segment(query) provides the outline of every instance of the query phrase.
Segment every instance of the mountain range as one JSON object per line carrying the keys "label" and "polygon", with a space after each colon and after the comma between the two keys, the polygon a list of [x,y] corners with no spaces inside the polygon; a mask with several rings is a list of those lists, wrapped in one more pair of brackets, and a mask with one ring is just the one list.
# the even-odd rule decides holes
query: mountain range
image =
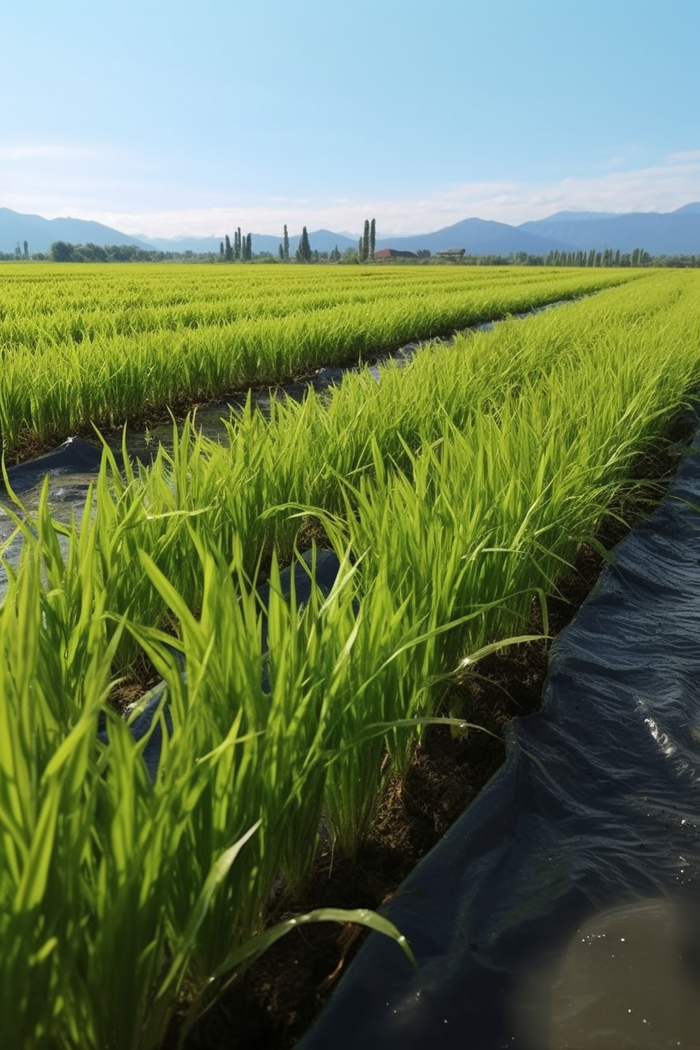
{"label": "mountain range", "polygon": [[[414,252],[427,250],[433,253],[452,248],[464,248],[469,255],[524,253],[546,256],[550,251],[601,251],[607,248],[629,252],[640,247],[653,256],[662,255],[700,254],[700,202],[692,202],[670,213],[618,213],[561,211],[543,219],[514,226],[499,222],[470,218],[431,233],[377,239],[376,249],[389,248]],[[170,252],[218,253],[222,237],[162,239],[131,236],[97,222],[68,218],[46,219],[38,215],[26,215],[0,207],[0,252],[13,253],[27,242],[30,254],[48,252],[52,242],[61,240],[75,244],[118,245],[135,245],[140,248]],[[337,246],[341,252],[357,245],[357,240],[345,234],[323,230],[308,232],[312,249],[327,253]],[[253,253],[272,252],[276,256],[282,237],[252,233]],[[290,236],[290,255],[294,255],[301,236]]]}

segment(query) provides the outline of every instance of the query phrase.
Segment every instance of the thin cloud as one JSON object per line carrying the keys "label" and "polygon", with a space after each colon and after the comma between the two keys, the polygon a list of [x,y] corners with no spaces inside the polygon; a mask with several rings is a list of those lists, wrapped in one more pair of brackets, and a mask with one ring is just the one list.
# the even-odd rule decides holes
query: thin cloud
{"label": "thin cloud", "polygon": [[[657,166],[628,170],[617,170],[552,182],[527,183],[511,180],[460,183],[436,187],[420,196],[391,199],[382,196],[353,199],[329,194],[328,198],[266,198],[257,202],[238,198],[239,204],[211,202],[206,206],[183,208],[178,206],[185,195],[201,202],[207,197],[192,187],[187,193],[173,186],[159,186],[141,172],[129,179],[111,172],[100,180],[84,168],[52,178],[51,193],[47,194],[45,173],[28,167],[26,180],[7,183],[1,203],[16,210],[37,212],[48,217],[66,215],[99,221],[131,235],[149,238],[212,237],[220,239],[240,226],[244,231],[281,236],[285,223],[291,233],[299,233],[304,225],[311,231],[320,228],[361,232],[365,218],[377,218],[379,239],[432,231],[474,217],[516,225],[564,210],[619,212],[671,211],[691,201],[700,200],[700,150],[669,155]],[[149,208],[146,201],[167,200],[171,191],[170,207]],[[127,205],[126,201],[143,201],[145,206]],[[126,204],[121,207],[108,206],[109,200]],[[35,146],[23,149],[51,148]]]}
{"label": "thin cloud", "polygon": [[682,152],[670,154],[666,159],[671,163],[696,162],[700,162],[700,150],[693,150],[695,151]]}
{"label": "thin cloud", "polygon": [[0,159],[12,162],[39,161],[67,162],[102,159],[109,154],[114,154],[114,150],[110,148],[97,148],[93,146],[40,143],[31,144],[12,144],[0,147]]}

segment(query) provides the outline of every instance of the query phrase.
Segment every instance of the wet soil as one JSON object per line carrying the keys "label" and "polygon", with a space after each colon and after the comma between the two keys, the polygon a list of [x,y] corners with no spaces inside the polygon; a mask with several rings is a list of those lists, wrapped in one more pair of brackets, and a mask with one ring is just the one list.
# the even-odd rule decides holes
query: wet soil
{"label": "wet soil", "polygon": [[[601,524],[593,544],[582,545],[575,564],[548,601],[550,639],[508,647],[479,662],[478,668],[452,683],[449,704],[458,706],[469,720],[492,732],[493,736],[472,729],[466,737],[455,738],[446,726],[429,726],[404,780],[390,779],[368,837],[354,860],[343,862],[329,850],[321,851],[303,896],[280,901],[269,917],[270,923],[322,906],[377,908],[395,892],[402,881],[454,822],[504,761],[505,751],[502,741],[505,726],[512,718],[536,711],[540,706],[551,640],[566,626],[594,586],[603,565],[603,552],[611,549],[640,517],[648,514],[661,498],[695,429],[689,420],[678,421],[658,449],[638,462],[634,476],[638,479]],[[282,939],[236,981],[218,1004],[199,1020],[184,1045],[190,1050],[287,1050],[297,1044],[337,984],[365,935],[356,927],[322,923],[305,926]],[[165,1044],[168,1050],[176,1048],[181,1015],[173,1022]],[[533,603],[532,634],[542,630],[540,611]]]}

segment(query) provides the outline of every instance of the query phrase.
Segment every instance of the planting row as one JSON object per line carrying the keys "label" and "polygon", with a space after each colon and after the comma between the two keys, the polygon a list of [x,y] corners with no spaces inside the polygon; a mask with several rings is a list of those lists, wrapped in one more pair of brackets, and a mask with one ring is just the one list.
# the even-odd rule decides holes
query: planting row
{"label": "planting row", "polygon": [[[352,855],[371,818],[384,777],[405,766],[425,720],[442,717],[442,685],[455,671],[467,675],[480,654],[527,630],[534,595],[542,602],[628,477],[633,459],[655,442],[698,382],[700,333],[697,274],[652,275],[563,309],[458,339],[452,347],[424,348],[405,369],[383,368],[379,385],[365,373],[347,377],[325,408],[315,399],[274,405],[269,423],[250,407],[230,424],[227,447],[205,440],[188,423],[148,470],[105,456],[92,501],[74,528],[52,522],[45,497],[36,515],[16,515],[25,549],[0,615],[0,1034],[7,1045],[156,1048],[180,996],[190,999],[195,1014],[279,930],[263,933],[270,893],[301,883],[313,859],[322,820],[343,853]],[[114,679],[144,649],[168,682],[169,707],[158,723],[165,740],[156,777],[151,780],[131,735],[104,703]],[[304,610],[282,598],[277,565],[318,531],[319,521],[341,563],[331,594],[314,591]],[[254,584],[261,569],[271,572],[265,636]],[[449,713],[464,728],[469,711]]]}
{"label": "planting row", "polygon": [[210,268],[136,267],[123,270],[84,267],[58,275],[55,267],[11,268],[3,268],[4,292],[0,333],[0,437],[6,454],[24,437],[55,441],[91,424],[111,426],[144,414],[222,397],[255,384],[271,383],[308,373],[323,365],[353,362],[398,347],[412,339],[450,333],[457,328],[595,290],[639,276],[629,271],[540,271],[523,279],[522,270],[484,273],[477,270],[443,271],[360,271],[354,281],[345,281],[341,272],[290,269],[236,268],[223,272]]}

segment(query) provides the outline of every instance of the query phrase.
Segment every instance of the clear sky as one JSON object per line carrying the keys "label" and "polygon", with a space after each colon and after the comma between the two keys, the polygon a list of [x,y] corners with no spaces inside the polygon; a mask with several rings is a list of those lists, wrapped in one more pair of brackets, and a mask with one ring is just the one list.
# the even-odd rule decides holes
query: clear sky
{"label": "clear sky", "polygon": [[366,217],[376,217],[379,236],[428,231],[474,216],[517,224],[562,210],[668,211],[700,198],[700,0],[13,0],[0,4],[0,206],[51,217],[62,215],[100,220],[125,232],[149,236],[220,235],[236,227],[278,235],[284,222],[292,233],[324,227],[357,235]]}

